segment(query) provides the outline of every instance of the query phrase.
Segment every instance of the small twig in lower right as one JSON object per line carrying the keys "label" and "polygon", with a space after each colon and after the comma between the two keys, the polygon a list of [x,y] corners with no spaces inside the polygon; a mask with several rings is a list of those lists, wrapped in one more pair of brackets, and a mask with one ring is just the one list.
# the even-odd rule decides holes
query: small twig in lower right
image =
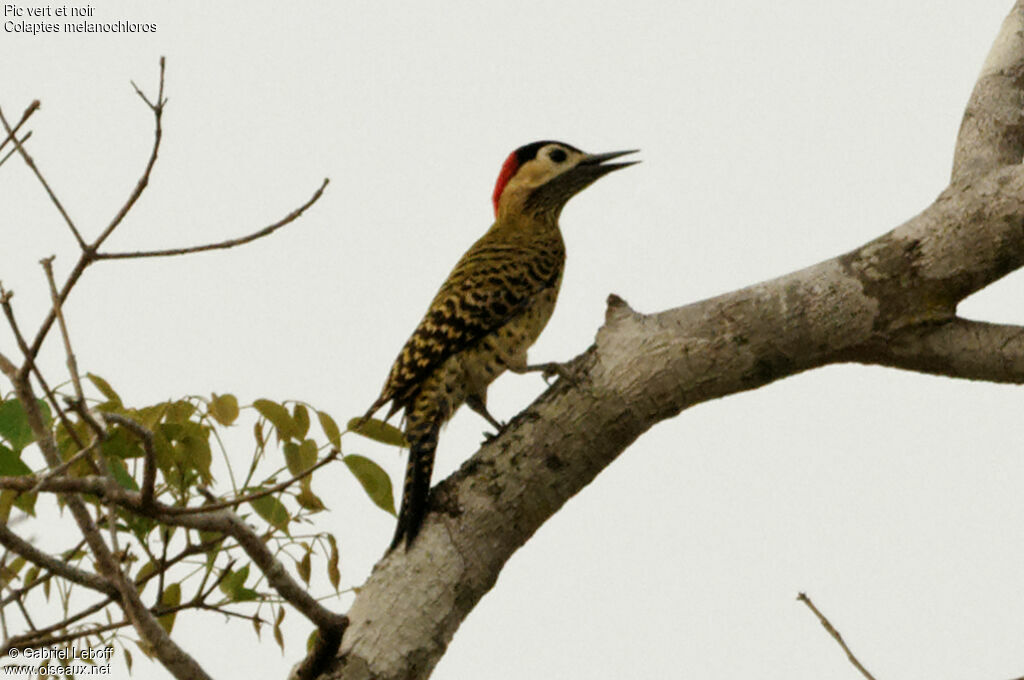
{"label": "small twig in lower right", "polygon": [[819,620],[822,625],[837,642],[846,654],[851,663],[860,671],[863,676],[869,680],[876,680],[864,667],[846,644],[839,632],[817,608],[806,594],[801,592],[798,595],[797,599],[805,604],[815,615]]}

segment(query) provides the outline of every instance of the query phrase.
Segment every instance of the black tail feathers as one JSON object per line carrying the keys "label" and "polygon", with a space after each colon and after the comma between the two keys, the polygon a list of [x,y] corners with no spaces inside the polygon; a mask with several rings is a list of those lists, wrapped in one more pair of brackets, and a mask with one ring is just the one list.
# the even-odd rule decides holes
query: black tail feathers
{"label": "black tail feathers", "polygon": [[410,451],[406,470],[402,500],[396,530],[388,552],[393,550],[405,539],[406,550],[410,547],[420,530],[428,508],[431,477],[438,437],[440,427],[434,426],[417,438],[410,437],[411,432],[407,432],[410,442]]}

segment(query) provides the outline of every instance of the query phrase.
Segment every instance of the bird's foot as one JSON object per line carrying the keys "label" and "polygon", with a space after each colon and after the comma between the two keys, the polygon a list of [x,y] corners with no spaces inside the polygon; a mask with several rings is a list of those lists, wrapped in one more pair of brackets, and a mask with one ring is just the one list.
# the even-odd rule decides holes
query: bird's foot
{"label": "bird's foot", "polygon": [[543,364],[527,365],[521,372],[540,372],[545,381],[549,384],[551,383],[551,378],[556,376],[563,379],[572,384],[578,383],[577,377],[569,362],[564,363],[556,362],[541,363]]}
{"label": "bird's foot", "polygon": [[491,432],[485,431],[483,434],[484,438],[481,444],[486,444],[498,438],[507,428],[507,423],[497,421],[493,421],[491,424],[496,428],[496,432]]}

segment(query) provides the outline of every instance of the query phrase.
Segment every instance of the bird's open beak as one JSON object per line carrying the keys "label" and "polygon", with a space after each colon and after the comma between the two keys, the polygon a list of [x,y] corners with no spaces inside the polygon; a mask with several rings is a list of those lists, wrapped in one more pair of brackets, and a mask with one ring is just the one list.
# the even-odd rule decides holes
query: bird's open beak
{"label": "bird's open beak", "polygon": [[640,161],[633,161],[603,165],[606,161],[621,157],[629,154],[638,153],[638,149],[628,150],[594,154],[589,154],[579,161],[576,167],[587,166],[599,166],[607,172],[639,163]]}

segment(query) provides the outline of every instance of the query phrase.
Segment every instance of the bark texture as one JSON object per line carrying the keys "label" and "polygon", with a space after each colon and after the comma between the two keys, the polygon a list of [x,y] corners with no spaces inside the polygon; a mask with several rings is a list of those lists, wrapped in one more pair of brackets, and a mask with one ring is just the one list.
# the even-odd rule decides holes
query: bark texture
{"label": "bark texture", "polygon": [[353,603],[338,659],[324,676],[338,680],[428,678],[462,620],[494,583],[504,563],[540,526],[651,426],[697,403],[751,389],[812,368],[836,362],[862,362],[977,380],[1024,383],[1024,328],[965,320],[955,314],[960,300],[1024,265],[1024,0],[1016,3],[994,44],[968,104],[957,142],[951,184],[919,215],[856,250],[790,274],[711,299],[654,314],[639,314],[613,294],[594,345],[574,360],[575,382],[560,380],[511,422],[504,434],[483,447],[456,472],[434,489],[430,514],[413,549],[389,553],[378,564]]}

